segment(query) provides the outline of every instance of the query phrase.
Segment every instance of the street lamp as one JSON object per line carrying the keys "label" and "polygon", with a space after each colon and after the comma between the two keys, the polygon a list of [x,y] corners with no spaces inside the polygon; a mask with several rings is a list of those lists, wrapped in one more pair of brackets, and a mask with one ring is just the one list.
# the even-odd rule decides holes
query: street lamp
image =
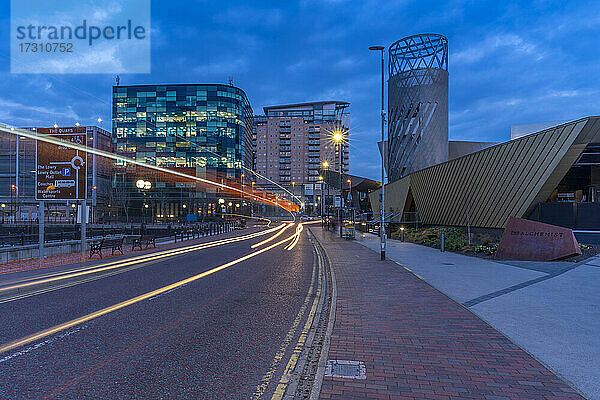
{"label": "street lamp", "polygon": [[381,199],[381,228],[380,230],[381,260],[385,260],[386,256],[386,242],[385,219],[385,168],[384,166],[387,155],[387,146],[385,140],[385,116],[384,93],[384,66],[385,62],[384,58],[385,48],[384,46],[370,46],[369,50],[381,52],[381,130],[382,154],[381,177],[382,182]]}
{"label": "street lamp", "polygon": [[344,138],[344,134],[341,130],[337,130],[332,132],[331,140],[338,146],[338,150],[340,159],[340,172],[339,170],[340,176],[339,180],[340,186],[340,207],[339,214],[340,234],[340,238],[342,235],[342,223],[343,193],[343,186],[342,182],[343,176],[343,155],[342,146]]}
{"label": "street lamp", "polygon": [[[324,170],[328,171],[329,163],[328,161],[324,161],[323,160],[322,165],[324,169]],[[330,194],[329,191],[329,184],[327,184],[327,198],[325,199],[328,199]],[[327,213],[328,216],[329,214],[329,208],[326,207]]]}
{"label": "street lamp", "polygon": [[325,199],[323,191],[323,184],[324,182],[323,177],[321,174],[318,178],[319,181],[321,185],[321,191],[320,189],[321,199],[320,198],[321,206],[321,225],[323,228],[324,224],[324,205]]}
{"label": "street lamp", "polygon": [[[347,179],[346,183],[347,182],[348,183],[349,191],[349,198],[351,195],[351,179]],[[350,202],[350,208],[352,208],[352,204]]]}

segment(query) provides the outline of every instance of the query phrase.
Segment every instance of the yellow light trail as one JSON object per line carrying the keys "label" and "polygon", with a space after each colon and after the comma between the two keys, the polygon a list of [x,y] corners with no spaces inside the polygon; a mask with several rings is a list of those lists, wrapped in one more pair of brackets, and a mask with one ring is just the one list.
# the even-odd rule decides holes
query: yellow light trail
{"label": "yellow light trail", "polygon": [[117,261],[90,267],[52,274],[47,275],[41,278],[39,277],[28,278],[20,283],[4,287],[0,287],[0,293],[7,291],[51,282],[109,270],[169,257],[203,249],[250,239],[270,233],[287,227],[283,225],[278,227],[272,228],[261,232],[200,244],[182,248],[166,250],[146,255],[140,256],[124,261]]}
{"label": "yellow light trail", "polygon": [[301,223],[297,225],[296,232],[293,236],[294,236],[294,240],[287,246],[286,247],[287,250],[292,250],[298,242],[300,237],[300,235],[303,229],[303,224]]}
{"label": "yellow light trail", "polygon": [[273,240],[279,236],[288,228],[295,224],[292,222],[288,224],[284,226],[285,227],[278,232],[278,233],[271,237],[263,241],[258,243],[251,246],[251,248],[256,248],[261,246]]}
{"label": "yellow light trail", "polygon": [[43,338],[53,334],[118,310],[182,286],[220,271],[270,250],[292,239],[294,235],[266,247],[204,272],[174,283],[105,308],[72,320],[41,331],[36,333],[7,343],[0,346],[0,354],[13,349]]}
{"label": "yellow light trail", "polygon": [[169,174],[229,190],[251,197],[257,201],[263,201],[282,209],[288,212],[293,217],[292,212],[283,206],[288,203],[277,202],[246,192],[241,189],[230,186],[217,182],[184,173],[170,169],[150,164],[116,154],[82,145],[77,144],[61,140],[51,136],[14,127],[9,126],[4,124],[0,124],[0,131],[10,134],[18,135],[32,139],[91,153],[114,160],[121,161],[146,168],[152,169]]}

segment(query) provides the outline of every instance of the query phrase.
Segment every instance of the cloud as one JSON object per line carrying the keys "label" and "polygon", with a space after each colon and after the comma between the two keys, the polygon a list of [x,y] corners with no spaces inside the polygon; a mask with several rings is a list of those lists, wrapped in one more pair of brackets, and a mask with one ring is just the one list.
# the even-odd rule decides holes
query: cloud
{"label": "cloud", "polygon": [[525,55],[539,61],[547,56],[546,52],[540,49],[533,43],[516,34],[497,34],[488,37],[478,44],[450,54],[450,58],[449,63],[453,65],[472,64],[479,62],[495,54],[500,50],[504,51],[509,55],[509,53],[514,53],[519,56]]}
{"label": "cloud", "polygon": [[62,109],[50,108],[42,106],[37,106],[18,102],[2,98],[0,98],[0,121],[11,123],[15,125],[42,126],[48,125],[50,120],[64,119],[76,121],[80,119],[79,115],[69,106]]}

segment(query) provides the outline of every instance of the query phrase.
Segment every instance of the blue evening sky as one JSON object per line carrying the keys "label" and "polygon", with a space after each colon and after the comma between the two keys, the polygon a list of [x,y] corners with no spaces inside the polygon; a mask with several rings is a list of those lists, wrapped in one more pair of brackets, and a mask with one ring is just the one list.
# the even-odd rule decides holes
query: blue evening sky
{"label": "blue evening sky", "polygon": [[[173,1],[152,1],[152,73],[147,75],[120,74],[121,84],[162,83],[227,83],[229,77],[246,92],[257,114],[266,105],[335,99],[351,102],[351,172],[377,179],[379,172],[379,156],[376,144],[379,133],[379,62],[378,55],[366,49],[373,44],[389,45],[402,37],[423,32],[439,33],[448,37],[450,82],[449,105],[450,138],[457,140],[503,141],[509,139],[510,125],[571,119],[600,113],[600,2],[574,1],[378,1],[310,0],[296,1]],[[105,129],[110,129],[112,75],[10,75],[9,48],[10,11],[8,0],[0,5],[0,57],[0,122],[24,126],[93,124],[100,115]]]}

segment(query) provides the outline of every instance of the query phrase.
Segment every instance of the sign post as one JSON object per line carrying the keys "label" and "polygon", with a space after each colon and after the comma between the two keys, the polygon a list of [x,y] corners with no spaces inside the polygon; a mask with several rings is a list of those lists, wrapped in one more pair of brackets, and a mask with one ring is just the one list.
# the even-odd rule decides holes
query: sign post
{"label": "sign post", "polygon": [[[86,232],[87,212],[86,202],[87,192],[87,152],[61,145],[36,140],[36,199],[40,201],[40,233],[43,228],[43,207],[44,201],[80,201],[79,211],[81,226],[81,244],[82,252],[86,251]],[[83,146],[87,146],[87,136],[85,127],[67,127],[63,128],[38,128],[37,133],[49,135],[67,143],[77,144]],[[40,257],[42,256],[43,242],[40,242]]]}
{"label": "sign post", "polygon": [[43,201],[40,201],[39,204],[38,219],[39,217],[39,230],[38,234],[39,240],[39,251],[40,265],[44,264],[43,263],[44,254],[45,234],[45,229],[44,225],[45,219],[45,212],[44,208],[45,206]]}

